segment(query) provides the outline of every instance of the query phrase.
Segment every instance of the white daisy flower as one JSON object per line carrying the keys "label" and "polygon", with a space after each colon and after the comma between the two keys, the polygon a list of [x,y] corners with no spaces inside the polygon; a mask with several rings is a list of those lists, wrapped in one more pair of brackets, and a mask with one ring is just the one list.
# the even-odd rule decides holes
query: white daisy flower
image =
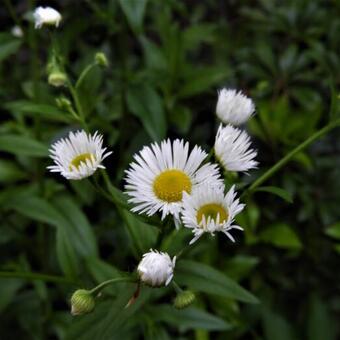
{"label": "white daisy flower", "polygon": [[246,122],[253,114],[255,110],[255,106],[252,100],[244,95],[243,95],[241,91],[237,92],[236,90],[232,89],[227,89],[223,88],[222,90],[218,91],[218,99],[216,109],[216,113],[219,118],[222,122],[226,124],[230,124],[238,126]]}
{"label": "white daisy flower", "polygon": [[39,7],[37,8],[36,8],[33,14],[34,19],[35,23],[35,28],[39,29],[40,28],[44,25],[51,25],[57,27],[58,27],[60,22],[62,18],[61,14],[56,10],[50,7]]}
{"label": "white daisy flower", "polygon": [[132,212],[145,213],[150,216],[161,210],[163,220],[169,213],[174,216],[175,221],[179,221],[179,215],[182,204],[182,194],[184,191],[189,193],[201,184],[217,185],[222,185],[222,181],[218,170],[218,166],[208,163],[202,166],[201,165],[207,155],[201,148],[196,145],[189,155],[189,144],[177,139],[176,141],[164,140],[159,144],[155,143],[148,147],[144,147],[138,154],[134,155],[135,162],[131,162],[130,169],[126,171],[127,175],[125,188],[127,193],[130,197],[129,202],[135,205]]}
{"label": "white daisy flower", "polygon": [[150,252],[144,254],[142,259],[139,264],[137,270],[141,281],[153,287],[158,287],[169,284],[173,277],[173,273],[175,266],[176,256],[171,260],[170,256],[166,253],[155,251],[150,248]]}
{"label": "white daisy flower", "polygon": [[234,185],[225,196],[224,193],[224,188],[210,187],[206,187],[202,186],[196,190],[190,195],[186,193],[183,194],[183,204],[182,219],[184,227],[192,229],[194,237],[190,242],[191,245],[206,232],[214,235],[215,232],[222,232],[234,242],[235,241],[229,231],[232,229],[244,230],[239,226],[234,224],[234,219],[236,215],[242,211],[245,205],[239,203],[239,199],[236,199],[236,194],[234,190]]}
{"label": "white daisy flower", "polygon": [[84,131],[78,131],[74,133],[70,131],[68,138],[62,139],[53,144],[50,149],[51,158],[53,159],[56,165],[50,166],[47,168],[52,172],[59,172],[66,178],[72,180],[79,180],[90,176],[99,168],[106,168],[100,163],[113,152],[105,152],[107,148],[102,148],[103,139],[102,135],[97,134],[97,132],[92,136]]}
{"label": "white daisy flower", "polygon": [[254,160],[257,154],[256,150],[250,148],[251,143],[249,135],[246,132],[234,127],[230,125],[223,127],[221,123],[217,132],[215,141],[214,150],[216,156],[219,161],[224,167],[227,171],[238,171],[245,172],[249,170],[257,167],[258,162]]}

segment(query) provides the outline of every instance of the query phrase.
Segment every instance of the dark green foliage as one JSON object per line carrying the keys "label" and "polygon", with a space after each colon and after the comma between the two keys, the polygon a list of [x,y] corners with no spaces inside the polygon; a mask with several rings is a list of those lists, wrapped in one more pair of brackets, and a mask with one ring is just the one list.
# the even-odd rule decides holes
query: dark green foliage
{"label": "dark green foliage", "polygon": [[[114,187],[108,187],[113,203],[96,193],[90,180],[69,182],[45,169],[52,161],[47,158],[49,144],[82,125],[70,114],[72,107],[83,111],[89,129],[104,134],[105,143],[114,152],[105,162],[111,181],[122,190],[124,173],[133,156],[143,145],[169,137],[182,137],[209,150],[213,143],[216,130],[215,108],[218,89],[224,86],[241,89],[254,99],[258,112],[247,125],[258,150],[259,169],[249,176],[241,175],[246,183],[252,182],[296,146],[331,121],[339,120],[340,50],[340,10],[338,2],[320,0],[196,1],[156,0],[56,1],[52,3],[63,15],[61,26],[52,30],[61,54],[60,63],[74,83],[98,51],[106,53],[109,63],[107,69],[96,64],[76,87],[79,92],[79,103],[73,102],[66,88],[54,88],[48,85],[46,68],[52,54],[48,29],[35,30],[26,19],[30,1],[6,1],[0,7],[1,32],[0,37],[0,186],[0,339],[62,339],[97,340],[126,339],[293,339],[330,340],[339,338],[340,296],[340,142],[338,129],[297,154],[294,159],[255,191],[241,198],[248,206],[236,220],[245,230],[236,234],[237,243],[233,244],[223,235],[205,236],[178,261],[178,284],[196,293],[195,303],[180,312],[170,304],[176,295],[172,287],[156,289],[144,287],[132,307],[124,308],[136,289],[136,284],[122,283],[105,288],[92,314],[72,318],[69,312],[69,299],[76,288],[90,288],[99,283],[135,269],[142,254],[155,245],[159,232],[159,218],[149,221],[126,210],[126,197]],[[168,234],[160,248],[174,255],[189,242],[191,235],[186,229]],[[53,277],[38,281],[8,276],[8,272],[49,274]],[[19,17],[25,36],[20,40],[9,33]],[[69,98],[71,106],[62,105],[61,98]],[[57,283],[54,276],[66,278]]]}

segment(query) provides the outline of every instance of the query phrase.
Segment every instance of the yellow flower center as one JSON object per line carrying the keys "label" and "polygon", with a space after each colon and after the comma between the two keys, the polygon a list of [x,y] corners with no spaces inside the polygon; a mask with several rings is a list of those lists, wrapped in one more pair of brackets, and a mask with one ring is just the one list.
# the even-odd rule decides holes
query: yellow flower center
{"label": "yellow flower center", "polygon": [[186,175],[183,171],[172,169],[174,170],[168,170],[164,171],[155,178],[153,185],[153,189],[156,196],[160,199],[167,202],[177,202],[182,200],[182,195],[183,191],[190,193],[192,188],[192,184],[190,179],[188,175]]}
{"label": "yellow flower center", "polygon": [[228,213],[224,207],[223,206],[219,204],[211,203],[212,204],[207,204],[202,206],[197,212],[197,216],[196,216],[198,224],[202,223],[203,217],[204,216],[206,222],[208,219],[209,218],[215,222],[217,221],[217,217],[219,214],[219,223],[221,223],[225,222],[228,218]]}
{"label": "yellow flower center", "polygon": [[83,153],[85,154],[81,154],[76,157],[71,161],[69,169],[70,169],[71,172],[73,169],[72,165],[73,166],[78,170],[82,162],[86,163],[87,160],[90,160],[93,164],[93,158],[95,161],[95,157],[93,154],[89,153]]}

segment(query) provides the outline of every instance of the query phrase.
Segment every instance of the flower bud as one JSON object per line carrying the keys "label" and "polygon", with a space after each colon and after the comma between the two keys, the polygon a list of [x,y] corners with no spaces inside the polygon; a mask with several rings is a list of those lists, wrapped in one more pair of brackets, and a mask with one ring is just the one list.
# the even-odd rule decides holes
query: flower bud
{"label": "flower bud", "polygon": [[94,298],[90,292],[90,291],[84,289],[80,289],[76,291],[75,291],[71,298],[71,314],[74,315],[81,315],[86,314],[92,312],[95,307],[95,302]]}
{"label": "flower bud", "polygon": [[188,290],[178,293],[174,301],[174,307],[178,309],[183,309],[187,307],[191,304],[192,304],[195,299],[195,294],[191,291]]}
{"label": "flower bud", "polygon": [[173,277],[173,272],[175,265],[176,257],[171,260],[170,256],[166,253],[155,251],[151,249],[148,253],[144,254],[142,259],[138,266],[137,270],[141,281],[153,287],[158,287],[169,284]]}
{"label": "flower bud", "polygon": [[67,81],[67,77],[66,74],[59,71],[55,71],[48,75],[48,83],[53,86],[58,87],[66,85]]}
{"label": "flower bud", "polygon": [[56,98],[56,103],[59,108],[66,111],[70,111],[72,108],[72,104],[70,100],[65,97],[59,97],[61,98]]}
{"label": "flower bud", "polygon": [[105,54],[101,52],[97,52],[99,53],[96,53],[95,58],[95,62],[99,65],[103,67],[107,67],[108,66],[108,62],[107,58]]}
{"label": "flower bud", "polygon": [[219,119],[225,124],[231,124],[237,126],[241,125],[247,122],[249,118],[253,115],[255,111],[255,107],[253,101],[242,93],[241,91],[237,92],[236,90],[223,88],[218,93],[218,99],[216,107],[216,113]]}

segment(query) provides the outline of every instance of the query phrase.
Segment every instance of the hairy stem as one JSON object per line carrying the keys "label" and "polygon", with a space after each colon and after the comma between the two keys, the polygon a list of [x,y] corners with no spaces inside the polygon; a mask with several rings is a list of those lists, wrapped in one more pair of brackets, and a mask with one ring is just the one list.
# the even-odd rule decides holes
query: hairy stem
{"label": "hairy stem", "polygon": [[105,281],[100,284],[91,290],[90,289],[90,293],[94,295],[97,294],[103,289],[107,286],[111,284],[122,282],[129,282],[134,283],[132,282],[137,282],[137,279],[133,277],[118,277],[120,278],[116,278]]}
{"label": "hairy stem", "polygon": [[304,141],[286,155],[256,180],[252,184],[246,191],[245,194],[252,192],[259,186],[271,177],[287,163],[298,153],[307,147],[315,141],[330,131],[334,128],[340,125],[340,119],[337,119],[316,132],[311,136]]}

